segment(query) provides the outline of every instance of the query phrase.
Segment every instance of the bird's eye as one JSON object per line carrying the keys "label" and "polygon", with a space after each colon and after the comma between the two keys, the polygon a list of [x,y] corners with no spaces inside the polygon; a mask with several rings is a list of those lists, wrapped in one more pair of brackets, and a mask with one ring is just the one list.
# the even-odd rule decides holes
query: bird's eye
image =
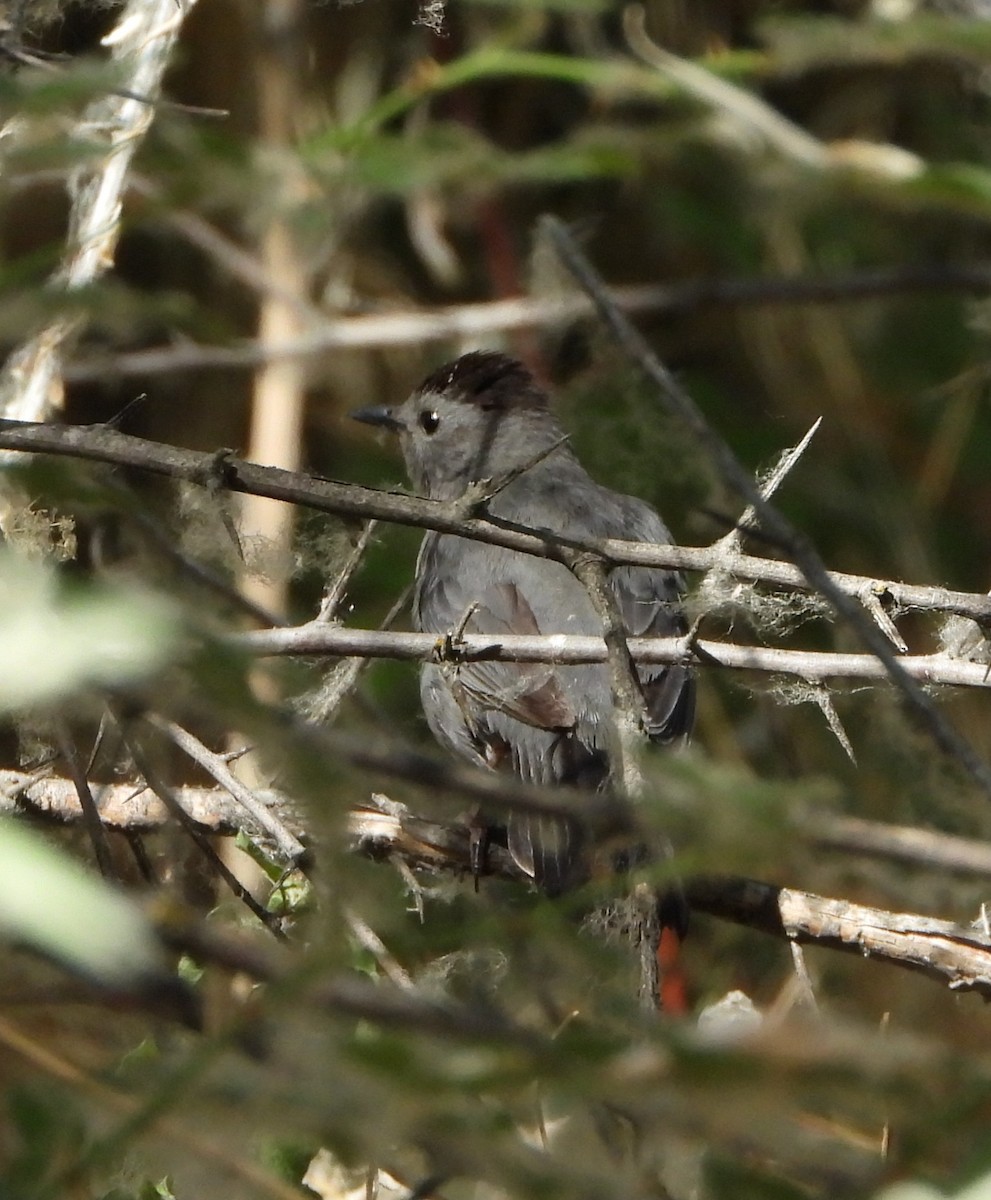
{"label": "bird's eye", "polygon": [[440,420],[438,413],[432,410],[424,410],[419,413],[418,421],[421,427],[428,435],[433,434],[439,426]]}

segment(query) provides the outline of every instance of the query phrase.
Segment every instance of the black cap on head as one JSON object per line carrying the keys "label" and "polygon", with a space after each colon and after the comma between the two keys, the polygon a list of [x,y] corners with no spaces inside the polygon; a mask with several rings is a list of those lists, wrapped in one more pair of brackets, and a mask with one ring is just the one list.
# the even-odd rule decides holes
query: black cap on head
{"label": "black cap on head", "polygon": [[472,351],[437,369],[426,378],[415,391],[414,395],[443,394],[466,403],[475,404],[486,410],[531,409],[547,407],[547,397],[524,364],[504,354],[490,351]]}

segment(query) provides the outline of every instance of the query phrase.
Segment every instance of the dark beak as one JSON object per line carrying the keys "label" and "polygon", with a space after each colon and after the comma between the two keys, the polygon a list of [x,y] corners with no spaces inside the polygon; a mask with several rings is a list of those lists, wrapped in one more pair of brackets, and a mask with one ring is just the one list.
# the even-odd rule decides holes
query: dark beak
{"label": "dark beak", "polygon": [[369,407],[351,411],[348,415],[355,420],[373,426],[382,427],[398,433],[403,427],[402,423],[395,415],[391,408],[384,406]]}

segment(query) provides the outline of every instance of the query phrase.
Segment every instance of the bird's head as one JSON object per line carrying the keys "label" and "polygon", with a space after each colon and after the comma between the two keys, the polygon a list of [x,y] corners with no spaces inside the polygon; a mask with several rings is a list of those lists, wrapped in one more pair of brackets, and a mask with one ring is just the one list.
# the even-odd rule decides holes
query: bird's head
{"label": "bird's head", "polygon": [[350,414],[355,420],[397,432],[410,479],[417,490],[433,498],[450,499],[460,496],[471,482],[504,476],[531,461],[539,452],[561,438],[561,430],[548,405],[548,397],[522,362],[496,352],[472,351],[432,372],[400,406],[359,409]]}

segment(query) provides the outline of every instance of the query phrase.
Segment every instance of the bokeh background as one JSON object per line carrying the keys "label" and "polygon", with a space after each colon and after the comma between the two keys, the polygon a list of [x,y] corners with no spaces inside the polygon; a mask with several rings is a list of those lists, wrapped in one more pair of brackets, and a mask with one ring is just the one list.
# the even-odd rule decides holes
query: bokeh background
{"label": "bokeh background", "polygon": [[[991,409],[988,399],[991,251],[991,16],[984,0],[648,0],[641,8],[602,0],[365,0],[353,4],[282,0],[199,0],[186,20],[165,95],[134,164],[114,271],[75,298],[82,326],[65,364],[62,418],[83,424],[120,418],[125,432],[390,488],[404,485],[396,448],[345,418],[357,406],[397,402],[434,366],[475,346],[502,348],[524,359],[550,389],[580,456],[598,479],[655,503],[681,543],[705,546],[732,528],[740,507],[688,433],[662,413],[649,387],[591,317],[508,322],[472,307],[516,298],[551,299],[576,292],[537,228],[547,212],[568,223],[608,285],[637,298],[635,321],[741,460],[760,475],[821,416],[821,429],[780,493],[780,504],[835,570],[983,593],[991,582]],[[804,810],[833,811],[986,838],[991,806],[907,719],[885,688],[838,687],[833,699],[858,759],[852,763],[807,692],[792,683],[704,671],[695,744],[677,763],[658,763],[658,790],[687,812],[680,867],[741,872],[835,896],[967,922],[977,915],[984,884],[816,850],[784,819]],[[47,281],[65,243],[67,173],[89,153],[75,120],[107,81],[101,39],[120,13],[112,3],[30,4],[7,8],[0,72],[0,113],[17,137],[0,146],[0,344],[11,351],[51,313]],[[927,980],[823,952],[809,954],[820,1003],[834,1017],[932,1039],[943,1115],[924,1133],[922,1104],[895,1168],[959,1181],[981,1165],[980,1118],[990,1076],[977,1065],[966,1104],[948,1083],[961,1058],[984,1053],[989,1021],[976,999],[958,1001]],[[251,507],[241,515],[254,595],[295,621],[309,617],[355,530],[327,518]],[[690,1014],[734,987],[772,1007],[792,976],[787,946],[699,918],[686,948]],[[699,603],[690,577],[688,603],[706,635],[792,646],[858,648],[852,634],[783,601],[755,607],[723,590]],[[357,738],[393,734],[426,746],[413,666],[377,663],[334,717]],[[378,624],[411,578],[419,534],[380,526],[348,590],[347,622]],[[423,969],[481,917],[464,896],[424,931],[411,932],[398,887],[382,890],[368,868],[346,867],[372,892],[371,910]],[[127,481],[188,548],[238,573],[204,503],[133,475]],[[985,758],[991,754],[986,697],[943,690],[933,698]],[[879,1153],[870,1168],[800,1180],[822,1195],[873,1188],[890,1167]],[[913,652],[939,648],[941,621],[916,613],[899,622]],[[321,668],[314,662],[277,677],[285,691],[315,687]],[[743,1195],[741,1175],[712,1173],[713,1194]],[[877,1131],[884,1127],[889,1077],[867,1106]],[[779,1126],[751,1131],[760,1164]],[[790,1084],[758,1079],[787,1110]],[[474,316],[473,332],[451,333],[457,316]],[[779,553],[755,537],[754,553]]]}

